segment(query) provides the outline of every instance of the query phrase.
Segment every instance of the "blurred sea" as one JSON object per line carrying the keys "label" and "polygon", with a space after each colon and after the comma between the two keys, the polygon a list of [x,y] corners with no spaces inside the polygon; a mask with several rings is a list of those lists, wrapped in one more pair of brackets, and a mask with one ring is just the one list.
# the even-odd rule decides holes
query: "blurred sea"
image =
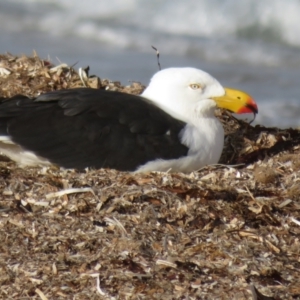
{"label": "blurred sea", "polygon": [[243,89],[252,95],[258,103],[260,111],[254,123],[282,127],[300,127],[300,0],[184,0],[84,0],[0,0],[0,53],[24,54],[31,55],[35,49],[41,58],[50,58],[53,63],[65,62],[71,65],[76,64],[74,68],[91,66],[91,73],[104,78],[120,81],[125,85],[131,81],[138,81],[147,84],[152,74],[158,70],[155,53],[151,46],[155,46],[160,50],[162,67],[181,66],[190,66],[203,69],[215,76],[223,85]]}

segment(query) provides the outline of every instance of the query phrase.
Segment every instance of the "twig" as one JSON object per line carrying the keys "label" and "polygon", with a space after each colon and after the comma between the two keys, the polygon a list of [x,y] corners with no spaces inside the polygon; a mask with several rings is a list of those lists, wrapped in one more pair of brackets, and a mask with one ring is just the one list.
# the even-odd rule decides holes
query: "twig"
{"label": "twig", "polygon": [[290,219],[291,221],[299,226],[300,226],[300,222],[293,217],[290,217]]}
{"label": "twig", "polygon": [[245,188],[247,191],[249,195],[253,201],[257,202],[253,195],[250,191],[246,185]]}
{"label": "twig", "polygon": [[42,300],[48,300],[48,299],[41,290],[37,288],[35,291],[40,297]]}
{"label": "twig", "polygon": [[245,166],[245,164],[243,163],[241,164],[230,165],[222,164],[213,164],[207,165],[197,170],[198,172],[203,170],[204,169],[211,167],[218,168],[220,167],[225,168],[232,168]]}
{"label": "twig", "polygon": [[46,195],[46,199],[51,199],[57,197],[61,197],[61,196],[70,194],[75,193],[84,193],[89,192],[93,194],[95,197],[95,194],[92,188],[71,188],[67,189],[57,192],[50,193]]}
{"label": "twig", "polygon": [[158,49],[156,47],[152,46],[151,46],[156,52],[158,66],[160,71],[161,69],[161,67],[159,59],[160,54]]}

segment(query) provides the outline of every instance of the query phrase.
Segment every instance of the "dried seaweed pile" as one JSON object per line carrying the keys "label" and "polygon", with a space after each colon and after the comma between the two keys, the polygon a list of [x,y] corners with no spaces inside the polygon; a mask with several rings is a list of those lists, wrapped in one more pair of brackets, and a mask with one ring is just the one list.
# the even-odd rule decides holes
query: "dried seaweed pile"
{"label": "dried seaweed pile", "polygon": [[[171,174],[165,173],[133,174],[108,170],[90,170],[82,173],[72,170],[61,170],[54,167],[20,169],[12,162],[6,161],[0,162],[0,252],[0,299],[300,299],[300,240],[300,132],[296,130],[281,130],[277,128],[252,127],[223,112],[220,117],[226,126],[227,136],[222,162],[241,166],[210,166],[190,174]],[[0,96],[11,96],[17,93],[35,95],[43,91],[84,85],[76,71],[69,67],[57,68],[35,56],[31,58],[0,55]],[[92,77],[85,82],[97,82],[97,87],[120,89],[127,92],[139,93],[143,87],[136,83],[125,88],[118,84]]]}
{"label": "dried seaweed pile", "polygon": [[[74,68],[63,63],[55,67],[49,60],[42,60],[34,53],[33,57],[22,56],[20,57],[14,56],[10,54],[0,55],[0,97],[11,97],[17,94],[25,95],[30,97],[34,97],[44,92],[53,90],[62,89],[81,87],[99,88],[103,89],[116,90],[129,93],[140,94],[144,88],[141,84],[133,82],[130,86],[121,86],[120,82],[112,82],[106,79],[102,80],[96,76],[88,76],[86,80],[82,80]],[[88,75],[89,67],[82,70]]]}

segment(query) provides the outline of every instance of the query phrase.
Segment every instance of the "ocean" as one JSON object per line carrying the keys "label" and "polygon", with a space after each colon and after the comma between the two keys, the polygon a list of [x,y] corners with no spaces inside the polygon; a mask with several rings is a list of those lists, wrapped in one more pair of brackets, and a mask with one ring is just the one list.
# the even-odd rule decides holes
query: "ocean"
{"label": "ocean", "polygon": [[300,0],[294,0],[164,0],[84,0],[0,0],[0,53],[25,54],[30,56],[35,49],[41,58],[50,59],[55,65],[64,62],[76,68],[90,66],[90,74],[120,82],[125,85],[133,81],[139,81],[146,85],[151,77],[158,69],[155,52],[150,46],[156,46],[160,52],[160,61],[162,68],[178,66],[188,66],[202,69],[212,74],[225,86],[242,89],[251,94],[258,104],[259,111],[254,124],[259,124],[283,128],[292,127],[300,127]]}

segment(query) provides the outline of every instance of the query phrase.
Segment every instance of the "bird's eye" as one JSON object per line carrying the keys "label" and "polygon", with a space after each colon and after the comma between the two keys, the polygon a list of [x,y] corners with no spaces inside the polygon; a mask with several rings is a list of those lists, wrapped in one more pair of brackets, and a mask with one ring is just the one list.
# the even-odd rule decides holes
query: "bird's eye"
{"label": "bird's eye", "polygon": [[190,87],[195,90],[200,89],[202,88],[200,84],[194,83],[195,84],[190,84]]}

